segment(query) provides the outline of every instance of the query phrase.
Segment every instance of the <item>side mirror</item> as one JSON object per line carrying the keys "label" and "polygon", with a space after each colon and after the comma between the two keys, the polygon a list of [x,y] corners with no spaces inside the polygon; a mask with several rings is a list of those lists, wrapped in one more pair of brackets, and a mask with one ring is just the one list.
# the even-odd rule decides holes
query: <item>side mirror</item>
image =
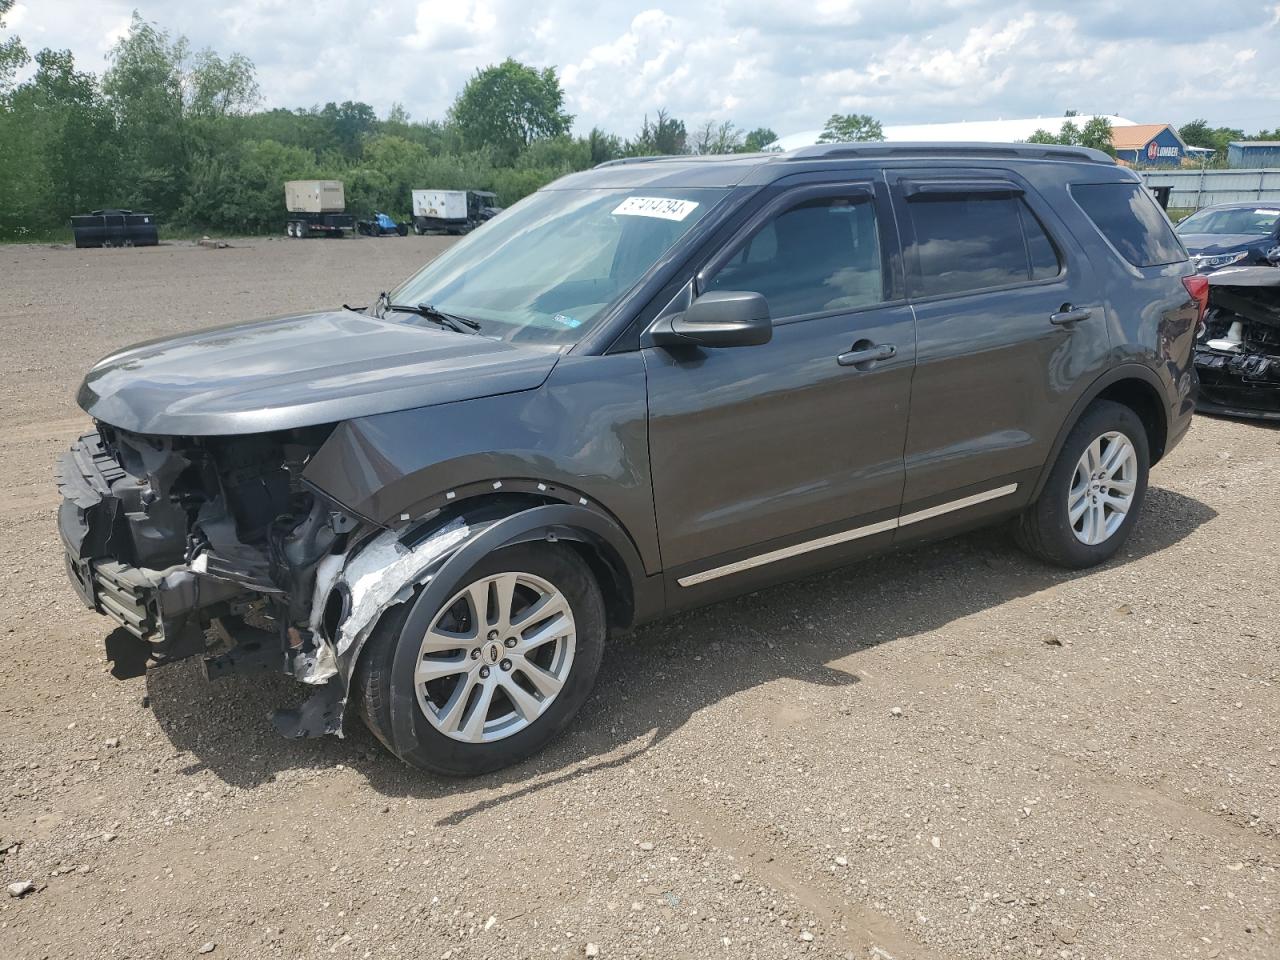
{"label": "side mirror", "polygon": [[666,347],[683,346],[724,347],[759,345],[771,341],[773,329],[768,304],[764,296],[758,293],[743,291],[711,291],[700,296],[683,312],[660,321],[651,331],[652,343]]}

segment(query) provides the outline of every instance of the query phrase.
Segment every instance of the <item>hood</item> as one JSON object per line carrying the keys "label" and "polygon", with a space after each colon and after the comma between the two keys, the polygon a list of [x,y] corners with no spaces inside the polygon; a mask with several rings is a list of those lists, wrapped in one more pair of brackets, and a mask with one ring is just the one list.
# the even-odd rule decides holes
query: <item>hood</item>
{"label": "hood", "polygon": [[342,311],[311,314],[217,328],[173,338],[143,343],[108,356],[92,368],[80,388],[77,402],[92,417],[129,431],[149,434],[195,436],[248,434],[335,422],[352,418],[536,388],[544,382],[560,355],[550,349],[519,346],[478,336]]}
{"label": "hood", "polygon": [[1233,234],[1179,234],[1180,239],[1192,255],[1214,255],[1237,252],[1252,245],[1266,243],[1267,235]]}

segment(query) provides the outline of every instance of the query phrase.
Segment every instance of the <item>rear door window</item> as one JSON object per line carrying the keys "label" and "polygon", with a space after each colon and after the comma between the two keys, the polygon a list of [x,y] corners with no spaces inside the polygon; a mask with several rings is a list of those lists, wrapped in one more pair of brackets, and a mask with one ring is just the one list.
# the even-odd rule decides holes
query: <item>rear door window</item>
{"label": "rear door window", "polygon": [[907,260],[912,266],[914,296],[951,295],[1055,277],[1062,271],[1057,249],[1022,197],[989,193],[967,195],[939,192],[912,196],[907,204],[914,235]]}
{"label": "rear door window", "polygon": [[1164,214],[1146,189],[1140,184],[1132,182],[1094,184],[1072,184],[1070,188],[1072,196],[1102,234],[1127,261],[1136,267],[1147,267],[1185,261],[1187,255]]}
{"label": "rear door window", "polygon": [[788,209],[756,230],[703,286],[703,290],[737,290],[758,292],[767,299],[774,320],[862,307],[885,301],[884,273],[874,204],[870,192],[864,195],[819,197]]}

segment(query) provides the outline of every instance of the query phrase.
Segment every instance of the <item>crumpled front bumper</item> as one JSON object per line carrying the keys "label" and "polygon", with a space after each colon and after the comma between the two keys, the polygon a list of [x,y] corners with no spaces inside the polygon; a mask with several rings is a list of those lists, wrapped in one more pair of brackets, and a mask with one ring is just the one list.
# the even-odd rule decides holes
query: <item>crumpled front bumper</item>
{"label": "crumpled front bumper", "polygon": [[183,563],[156,570],[120,561],[131,553],[126,542],[130,532],[127,505],[113,491],[136,483],[108,453],[99,434],[91,433],[80,438],[58,461],[56,476],[63,499],[57,516],[70,583],[87,607],[114,619],[123,629],[148,645],[150,658],[165,661],[200,653],[205,649],[204,626],[208,619],[200,614],[245,592],[239,585],[200,574]]}

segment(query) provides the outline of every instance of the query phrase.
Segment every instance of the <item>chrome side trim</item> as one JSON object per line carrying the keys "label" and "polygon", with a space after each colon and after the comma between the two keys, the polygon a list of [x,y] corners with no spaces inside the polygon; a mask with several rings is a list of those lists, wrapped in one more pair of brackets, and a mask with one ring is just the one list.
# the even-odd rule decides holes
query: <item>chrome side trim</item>
{"label": "chrome side trim", "polygon": [[898,519],[891,519],[776,550],[680,578],[676,581],[683,587],[691,586],[827,547],[895,529],[898,525]]}
{"label": "chrome side trim", "polygon": [[976,494],[899,517],[897,526],[905,526],[1006,496],[1015,492],[1018,488],[1017,482],[1002,487]]}
{"label": "chrome side trim", "polygon": [[689,587],[831,546],[889,531],[1010,495],[1018,489],[1017,482],[891,519],[860,527],[786,547],[679,578],[676,582],[683,587]]}

